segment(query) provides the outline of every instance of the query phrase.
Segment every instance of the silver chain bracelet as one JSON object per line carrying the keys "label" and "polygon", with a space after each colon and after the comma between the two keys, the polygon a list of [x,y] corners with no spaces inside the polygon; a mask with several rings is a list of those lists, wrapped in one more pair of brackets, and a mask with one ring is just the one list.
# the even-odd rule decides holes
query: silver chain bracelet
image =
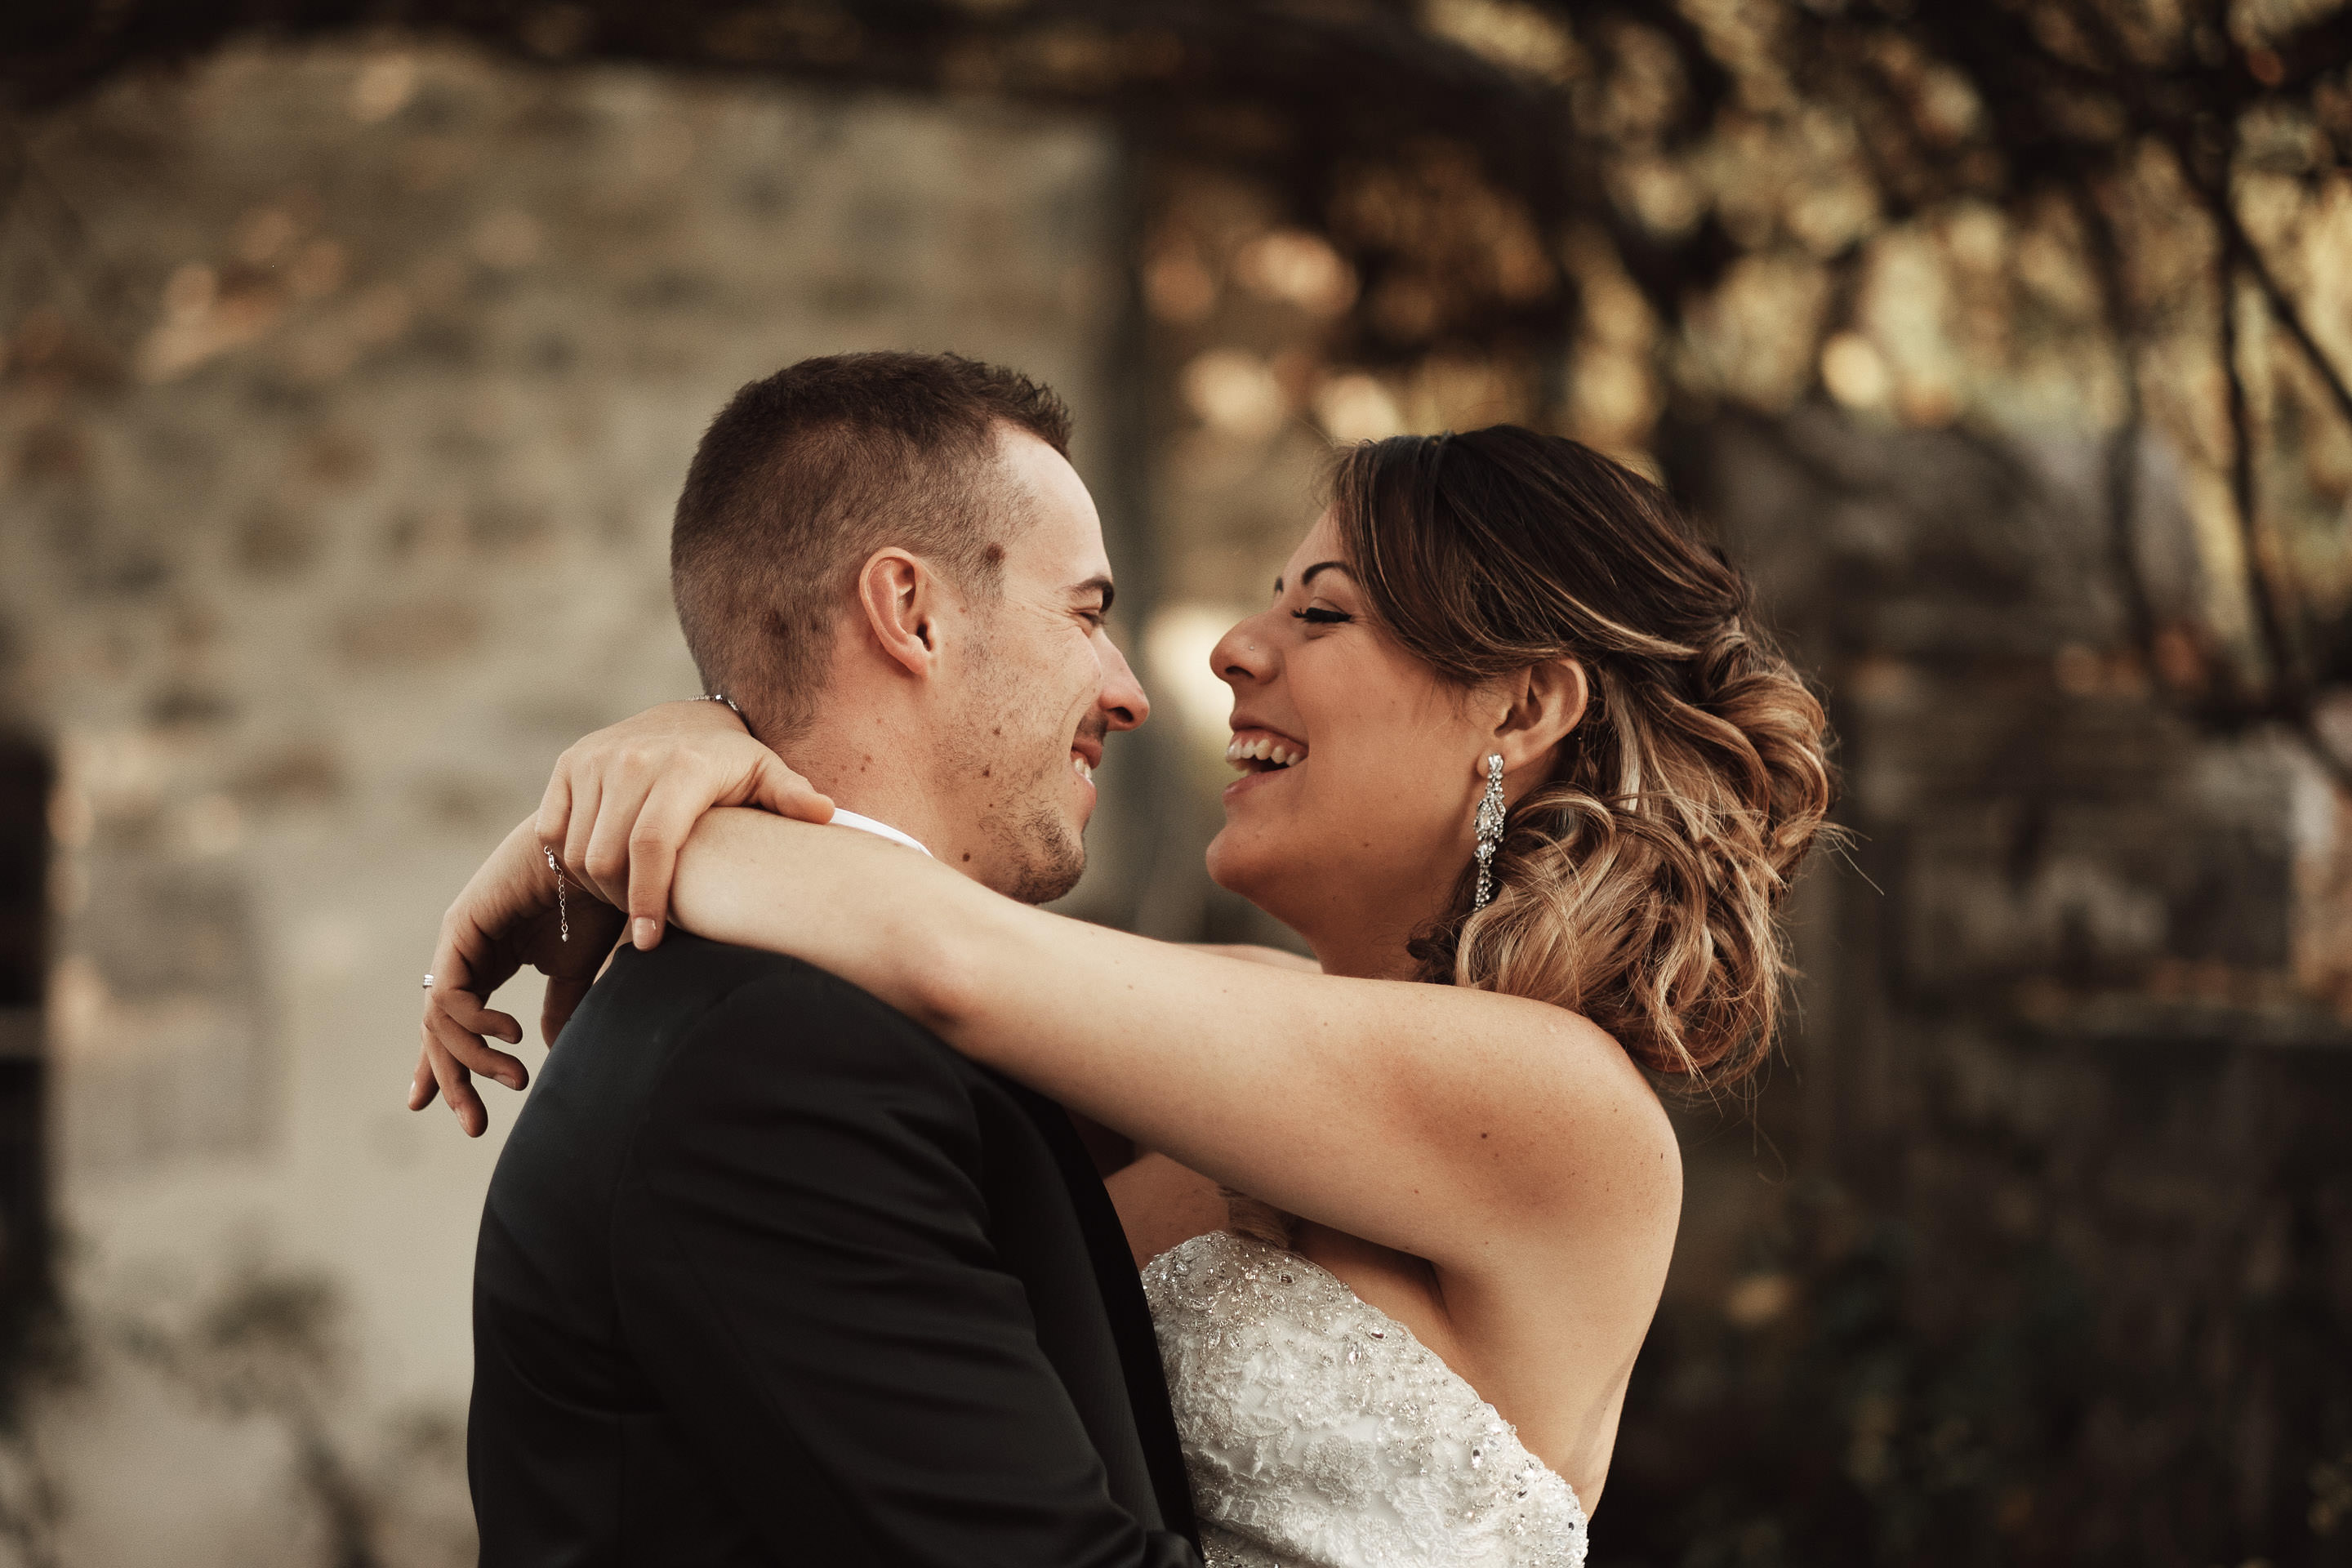
{"label": "silver chain bracelet", "polygon": [[566,880],[561,865],[550,847],[542,845],[542,851],[551,871],[554,872],[559,910],[560,941],[569,943],[568,909],[566,896]]}
{"label": "silver chain bracelet", "polygon": [[703,695],[694,700],[714,701],[724,704],[748,727],[748,721],[734,700],[722,692],[710,692]]}

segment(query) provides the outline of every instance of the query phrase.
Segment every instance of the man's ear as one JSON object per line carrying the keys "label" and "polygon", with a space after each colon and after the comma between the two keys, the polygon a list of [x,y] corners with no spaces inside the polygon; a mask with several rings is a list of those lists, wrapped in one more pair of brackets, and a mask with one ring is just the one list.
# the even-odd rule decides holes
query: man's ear
{"label": "man's ear", "polygon": [[[1505,705],[1493,732],[1488,752],[1503,755],[1507,775],[1516,774],[1529,764],[1541,761],[1546,775],[1558,747],[1584,718],[1590,699],[1589,675],[1580,659],[1566,658],[1541,663],[1509,679],[1502,689]],[[1486,753],[1482,753],[1475,765],[1483,778]]]}
{"label": "man's ear", "polygon": [[937,647],[936,618],[941,588],[938,576],[923,560],[893,546],[877,552],[862,565],[856,582],[858,601],[876,642],[887,656],[918,678],[931,674]]}

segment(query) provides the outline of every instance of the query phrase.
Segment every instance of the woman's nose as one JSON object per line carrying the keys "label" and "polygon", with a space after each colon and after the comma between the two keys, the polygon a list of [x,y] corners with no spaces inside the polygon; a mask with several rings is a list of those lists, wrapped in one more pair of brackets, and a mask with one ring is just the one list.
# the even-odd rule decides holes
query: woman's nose
{"label": "woman's nose", "polygon": [[1261,635],[1266,616],[1263,615],[1244,618],[1226,632],[1212,649],[1211,661],[1215,675],[1232,686],[1262,681],[1269,678],[1275,659],[1271,650],[1271,638]]}

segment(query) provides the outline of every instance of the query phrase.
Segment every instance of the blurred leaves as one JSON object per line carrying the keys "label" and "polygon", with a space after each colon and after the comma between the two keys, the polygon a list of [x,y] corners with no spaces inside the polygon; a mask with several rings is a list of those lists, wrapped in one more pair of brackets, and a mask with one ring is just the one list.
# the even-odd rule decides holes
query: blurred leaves
{"label": "blurred leaves", "polygon": [[[1596,1538],[1598,1568],[1773,1568],[1801,1563],[1944,1568],[2031,1564],[2197,1568],[2258,1558],[2287,1567],[2336,1563],[2352,1519],[2352,1390],[2339,1354],[2345,1234],[2329,1208],[2342,1186],[2288,1168],[2265,1194],[2279,1223],[2233,1232],[2223,1214],[2157,1215],[2162,1199],[2011,1174],[1949,1206],[1920,1205],[1810,1177],[1783,1189],[1780,1217],[1748,1237],[1760,1260],[1719,1303],[1669,1302],[1642,1354]],[[2034,1158],[2026,1145],[1968,1150],[1972,1178]]]}
{"label": "blurred leaves", "polygon": [[[1340,436],[1465,407],[1546,423],[1628,456],[1648,451],[1660,419],[1702,419],[1722,404],[1775,414],[1818,396],[1867,419],[2092,433],[2152,428],[2185,457],[2213,586],[2194,686],[2171,695],[2224,725],[2284,718],[2347,773],[2313,722],[2324,688],[2352,682],[2352,13],[2338,0],[594,0],[541,5],[457,0],[89,0],[14,9],[0,24],[0,104],[21,120],[121,75],[248,37],[378,37],[387,52],[353,84],[352,113],[372,123],[411,112],[416,72],[394,41],[457,36],[534,61],[616,61],[1069,107],[1112,115],[1166,172],[1143,277],[1155,315],[1179,329],[1211,318],[1228,286],[1297,315],[1287,372],[1264,344],[1198,336],[1178,363],[1220,350],[1253,353],[1271,368],[1213,363],[1183,384],[1209,426],[1265,437],[1276,406]],[[211,273],[184,279],[141,368],[157,375],[252,331],[278,301]],[[1181,207],[1188,169],[1262,192],[1262,221],[1212,256]],[[1436,382],[1516,388],[1503,407],[1463,403]],[[524,255],[535,236],[484,233],[484,254]]]}
{"label": "blurred leaves", "polygon": [[[2178,159],[2200,201],[2237,172],[2260,172],[2312,188],[2340,168],[2352,138],[2351,22],[2340,5],[2101,0],[1630,0],[1597,5],[1508,0],[1356,0],[1319,5],[1132,0],[794,0],[485,5],[470,0],[240,0],[236,5],[122,1],[20,10],[0,27],[0,93],[20,111],[76,96],[132,64],[183,58],[234,37],[387,30],[461,35],[534,58],[619,59],[1077,105],[1114,111],[1152,147],[1263,175],[1282,193],[1299,226],[1327,234],[1362,279],[1350,324],[1366,355],[1490,346],[1526,331],[1557,331],[1572,300],[1565,251],[1578,225],[1597,225],[1660,316],[1671,322],[1716,290],[1739,257],[1786,250],[1851,267],[1878,233],[1969,201],[2021,212],[2054,193],[2109,195],[2151,149]],[[355,89],[355,110],[381,119],[404,103],[409,80],[390,59]]]}
{"label": "blurred leaves", "polygon": [[114,1325],[115,1336],[129,1356],[163,1374],[214,1416],[226,1422],[266,1421],[281,1427],[291,1449],[296,1478],[318,1511],[325,1534],[325,1556],[331,1568],[375,1568],[383,1560],[373,1543],[381,1507],[336,1433],[332,1412],[349,1379],[351,1352],[345,1338],[345,1304],[335,1284],[317,1273],[274,1268],[248,1257],[211,1297],[163,1311],[126,1314]]}

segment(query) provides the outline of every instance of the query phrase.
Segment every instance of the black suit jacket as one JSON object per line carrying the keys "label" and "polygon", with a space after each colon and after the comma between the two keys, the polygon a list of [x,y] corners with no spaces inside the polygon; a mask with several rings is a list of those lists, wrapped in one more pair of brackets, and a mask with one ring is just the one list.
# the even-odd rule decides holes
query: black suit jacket
{"label": "black suit jacket", "polygon": [[863,991],[800,962],[672,932],[654,953],[621,952],[551,1052],[498,1162],[482,1219],[474,1289],[476,1367],[467,1454],[484,1563],[498,1568],[812,1563],[968,1568],[1198,1568],[1196,1531],[1150,1318],[1116,1215],[1066,1116],[1049,1101],[971,1062]]}

